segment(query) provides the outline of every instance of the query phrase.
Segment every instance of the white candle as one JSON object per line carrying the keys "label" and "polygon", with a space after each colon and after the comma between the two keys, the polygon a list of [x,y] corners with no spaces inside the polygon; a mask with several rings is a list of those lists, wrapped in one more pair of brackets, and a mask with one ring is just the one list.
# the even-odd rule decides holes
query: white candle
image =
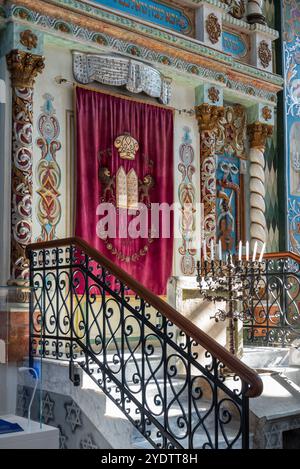
{"label": "white candle", "polygon": [[249,261],[249,241],[247,241],[246,244],[246,260]]}
{"label": "white candle", "polygon": [[211,259],[213,262],[214,258],[214,242],[215,241],[211,240]]}
{"label": "white candle", "polygon": [[203,253],[204,261],[207,261],[207,251],[206,238],[203,242]]}
{"label": "white candle", "polygon": [[266,245],[264,242],[262,249],[262,250],[260,254],[259,260],[260,264],[262,262],[266,247]]}
{"label": "white candle", "polygon": [[221,238],[219,241],[219,260],[222,261],[222,247]]}
{"label": "white candle", "polygon": [[257,240],[254,245],[253,256],[252,261],[255,262],[256,258],[258,245]]}
{"label": "white candle", "polygon": [[239,244],[239,261],[243,260],[242,259],[242,241],[240,241]]}

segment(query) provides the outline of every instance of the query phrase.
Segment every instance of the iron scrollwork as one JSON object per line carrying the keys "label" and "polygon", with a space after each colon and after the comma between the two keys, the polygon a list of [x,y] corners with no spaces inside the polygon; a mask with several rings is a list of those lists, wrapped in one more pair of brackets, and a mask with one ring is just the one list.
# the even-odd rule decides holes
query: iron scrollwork
{"label": "iron scrollwork", "polygon": [[236,376],[227,375],[221,362],[172,323],[158,310],[132,291],[111,272],[91,258],[78,246],[70,245],[66,247],[44,248],[30,252],[31,283],[34,288],[34,299],[31,305],[31,357],[40,356],[56,360],[69,360],[70,365],[78,364],[119,408],[153,447],[166,449],[177,448],[247,448],[249,441],[247,384]]}
{"label": "iron scrollwork", "polygon": [[300,266],[298,262],[290,258],[273,258],[266,259],[262,262],[248,260],[238,260],[230,255],[226,261],[204,261],[204,267],[198,265],[198,279],[200,288],[206,298],[211,301],[225,301],[228,305],[227,311],[219,310],[213,319],[217,321],[229,320],[230,353],[235,354],[234,331],[238,321],[242,321],[244,329],[244,344],[253,345],[290,347],[294,341],[299,341],[300,335]]}
{"label": "iron scrollwork", "polygon": [[243,302],[243,310],[247,319],[244,323],[245,335],[245,343],[273,346],[290,347],[295,340],[299,340],[300,336],[300,266],[298,262],[290,258],[276,258],[266,260],[261,273],[258,277],[257,272],[253,271],[249,272],[247,283],[248,292],[251,292],[251,302]]}

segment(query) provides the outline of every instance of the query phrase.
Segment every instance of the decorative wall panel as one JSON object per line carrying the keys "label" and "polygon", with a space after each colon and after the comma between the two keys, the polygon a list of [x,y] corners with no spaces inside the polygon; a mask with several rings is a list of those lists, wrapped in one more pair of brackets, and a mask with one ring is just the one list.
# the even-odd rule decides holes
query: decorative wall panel
{"label": "decorative wall panel", "polygon": [[218,158],[216,175],[217,177],[217,204],[216,208],[217,226],[217,239],[221,241],[223,251],[235,252],[237,244],[241,238],[241,229],[240,216],[241,212],[240,175],[240,160],[236,156],[227,154],[219,155]]}
{"label": "decorative wall panel", "polygon": [[38,164],[36,174],[39,187],[37,191],[39,198],[37,210],[37,215],[41,228],[41,232],[36,241],[47,241],[55,239],[57,226],[61,218],[61,206],[59,198],[60,194],[59,190],[61,183],[61,171],[57,161],[57,153],[61,148],[61,144],[58,139],[60,132],[60,128],[58,120],[55,114],[56,112],[53,106],[54,97],[46,93],[43,97],[45,101],[41,109],[43,113],[39,116],[38,123],[38,128],[39,136],[37,144],[41,151],[41,158]]}
{"label": "decorative wall panel", "polygon": [[243,224],[242,216],[246,216],[243,210],[243,192],[241,172],[240,169],[241,165],[240,160],[246,158],[246,112],[244,106],[238,105],[226,106],[224,112],[224,116],[220,121],[218,128],[217,143],[217,161],[216,168],[217,190],[216,216],[217,228],[217,241],[221,240],[223,251],[229,251],[235,254],[237,244],[241,240]]}
{"label": "decorative wall panel", "polygon": [[195,154],[190,133],[191,133],[191,129],[189,127],[185,127],[181,146],[180,144],[179,152],[180,162],[177,168],[183,177],[178,189],[178,197],[180,202],[181,208],[180,227],[182,235],[182,244],[178,251],[182,257],[181,264],[181,270],[184,275],[193,275],[195,272],[196,263],[195,258],[197,251],[192,245],[193,244],[196,228],[196,218],[195,214],[196,210],[196,189],[193,181],[193,177],[196,170],[194,164]]}
{"label": "decorative wall panel", "polygon": [[244,37],[240,34],[234,33],[230,31],[223,31],[222,36],[223,47],[223,51],[230,54],[234,57],[238,59],[243,59],[248,54],[249,46],[248,42],[248,38]]}
{"label": "decorative wall panel", "polygon": [[217,140],[217,152],[222,152],[222,151],[231,155],[235,155],[240,158],[246,158],[246,112],[244,107],[238,103],[234,105],[225,107],[224,117],[219,121]]}
{"label": "decorative wall panel", "polygon": [[89,54],[81,52],[73,52],[73,71],[75,79],[82,84],[86,84],[94,82],[114,86],[125,86],[129,92],[137,94],[143,92],[152,97],[157,98],[165,105],[169,104],[171,93],[171,80],[165,77],[156,69],[144,63],[124,57],[117,57],[112,55],[98,54]]}

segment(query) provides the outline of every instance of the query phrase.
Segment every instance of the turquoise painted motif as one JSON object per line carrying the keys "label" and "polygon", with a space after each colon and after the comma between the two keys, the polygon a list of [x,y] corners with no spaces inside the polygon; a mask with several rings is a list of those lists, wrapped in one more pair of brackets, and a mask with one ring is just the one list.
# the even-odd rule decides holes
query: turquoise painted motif
{"label": "turquoise painted motif", "polygon": [[113,8],[123,13],[131,15],[169,29],[182,33],[186,33],[190,31],[191,25],[189,20],[180,9],[173,8],[167,5],[159,3],[153,0],[142,1],[140,0],[92,0],[92,2],[109,8]]}
{"label": "turquoise painted motif", "polygon": [[226,31],[224,31],[222,36],[223,46],[223,51],[230,54],[231,55],[238,58],[244,58],[247,53],[247,46],[245,42],[242,37],[236,34],[230,33]]}

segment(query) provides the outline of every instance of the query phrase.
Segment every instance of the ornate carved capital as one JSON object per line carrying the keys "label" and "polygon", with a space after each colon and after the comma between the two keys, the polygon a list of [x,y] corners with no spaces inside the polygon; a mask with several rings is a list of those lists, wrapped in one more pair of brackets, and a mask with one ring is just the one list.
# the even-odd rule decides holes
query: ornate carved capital
{"label": "ornate carved capital", "polygon": [[12,87],[25,88],[33,88],[35,81],[35,79],[39,73],[41,73],[45,66],[44,57],[21,51],[13,50],[7,56],[7,66],[11,76]]}
{"label": "ornate carved capital", "polygon": [[267,138],[271,137],[273,133],[273,126],[265,124],[258,122],[256,122],[248,126],[248,130],[250,145],[251,148],[265,148]]}
{"label": "ornate carved capital", "polygon": [[203,104],[195,107],[197,122],[198,120],[199,130],[202,131],[210,131],[214,130],[217,126],[219,121],[224,115],[224,107],[213,106],[208,104]]}

